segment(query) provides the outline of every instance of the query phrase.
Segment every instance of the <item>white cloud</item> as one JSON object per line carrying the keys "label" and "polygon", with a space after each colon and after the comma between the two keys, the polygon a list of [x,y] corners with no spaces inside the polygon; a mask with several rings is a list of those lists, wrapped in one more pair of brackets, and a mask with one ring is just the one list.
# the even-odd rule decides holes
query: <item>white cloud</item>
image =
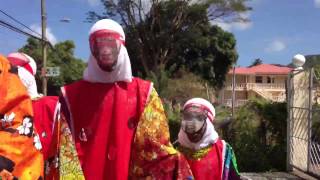
{"label": "white cloud", "polygon": [[[53,33],[52,32],[50,27],[47,27],[46,32],[46,36],[49,42],[53,44],[53,45],[57,43],[57,39]],[[34,33],[32,33],[36,36],[40,36],[38,34],[43,34],[42,33],[42,30],[41,26],[37,24],[34,24],[29,27],[36,32],[39,33],[37,34]]]}
{"label": "white cloud", "polygon": [[286,45],[283,41],[279,40],[275,40],[271,42],[265,49],[266,52],[279,52],[285,49],[286,49]]}
{"label": "white cloud", "polygon": [[320,8],[320,0],[314,0],[315,7]]}
{"label": "white cloud", "polygon": [[216,25],[220,27],[226,31],[239,30],[246,30],[252,27],[252,22],[233,22],[229,23],[225,22],[221,22],[213,21],[215,22],[211,22],[211,24]]}
{"label": "white cloud", "polygon": [[234,22],[236,23],[232,23],[232,27],[237,30],[244,30],[248,29],[252,27],[252,22]]}
{"label": "white cloud", "polygon": [[229,23],[215,21],[211,21],[212,26],[213,25],[216,25],[220,27],[224,30],[227,31],[231,31],[232,27],[233,26]]}
{"label": "white cloud", "polygon": [[91,6],[97,6],[99,4],[100,0],[87,0],[88,4]]}
{"label": "white cloud", "polygon": [[[226,31],[239,30],[246,30],[252,27],[253,25],[254,24],[250,21],[246,21],[232,22],[226,22],[221,19],[218,19],[214,21],[211,21],[211,24],[216,25],[217,25]],[[243,13],[239,15],[240,17],[241,18],[246,19],[250,19],[250,13]]]}

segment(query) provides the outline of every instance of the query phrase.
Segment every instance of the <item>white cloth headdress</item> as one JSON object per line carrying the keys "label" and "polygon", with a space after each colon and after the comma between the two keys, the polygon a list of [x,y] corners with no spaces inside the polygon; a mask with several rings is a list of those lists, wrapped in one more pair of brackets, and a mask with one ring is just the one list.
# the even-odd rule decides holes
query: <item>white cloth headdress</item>
{"label": "white cloth headdress", "polygon": [[[87,68],[85,70],[83,75],[83,79],[90,82],[109,83],[111,83],[119,81],[131,82],[132,80],[132,73],[130,60],[126,47],[122,44],[121,43],[120,51],[118,56],[118,60],[113,71],[109,72],[103,71],[98,65],[96,60],[92,54],[92,52],[89,59]],[[120,34],[123,39],[124,42],[125,40],[125,35],[123,30],[121,26],[116,22],[110,19],[102,19],[104,20],[100,20],[93,25],[89,33],[89,37],[90,36],[94,33],[100,30],[108,30],[113,31]]]}
{"label": "white cloth headdress", "polygon": [[183,146],[194,150],[198,150],[202,148],[206,147],[211,144],[213,144],[217,141],[219,137],[212,123],[214,119],[215,115],[215,110],[212,104],[206,100],[201,98],[194,98],[189,100],[184,104],[183,109],[190,106],[190,105],[197,106],[205,107],[205,109],[209,111],[208,116],[206,120],[207,125],[206,130],[202,138],[199,142],[194,143],[190,141],[186,133],[181,129],[180,130],[178,136],[178,142]]}

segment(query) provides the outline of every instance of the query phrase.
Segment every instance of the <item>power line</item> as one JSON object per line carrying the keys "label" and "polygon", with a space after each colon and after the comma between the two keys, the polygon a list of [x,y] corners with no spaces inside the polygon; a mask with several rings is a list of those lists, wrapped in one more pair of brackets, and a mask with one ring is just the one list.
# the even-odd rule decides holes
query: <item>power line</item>
{"label": "power line", "polygon": [[[11,30],[24,35],[29,36],[38,40],[42,41],[43,40],[39,37],[33,35],[18,28],[10,24],[9,23],[2,20],[0,20],[0,26],[6,27],[7,28]],[[58,57],[62,57],[55,48],[53,48],[52,44],[48,41],[46,41],[50,46],[52,50],[56,53],[57,53]],[[64,61],[61,61],[63,64],[68,65],[68,63]],[[72,68],[71,70],[75,72]]]}
{"label": "power line", "polygon": [[0,25],[16,32],[21,34],[35,38],[39,40],[43,40],[42,39],[29,33],[22,30],[10,24],[9,23],[2,20],[0,20]]}
{"label": "power line", "polygon": [[[8,28],[1,28],[0,26],[0,35],[3,35],[3,37],[6,37],[4,36],[9,37],[11,32]],[[21,36],[16,36],[16,38],[22,41],[25,41],[24,36],[23,37]]]}
{"label": "power line", "polygon": [[37,32],[33,30],[24,24],[13,17],[11,16],[7,13],[0,9],[1,14],[2,13],[17,23],[21,25],[34,33],[39,35],[40,36],[42,35]]}
{"label": "power line", "polygon": [[[15,26],[10,24],[10,23],[3,21],[5,20],[0,20],[0,26],[6,27],[7,28],[18,33],[34,38],[38,40],[43,41],[42,38],[38,37],[34,35],[24,31]],[[36,32],[25,25],[8,14],[4,12],[4,11],[0,9],[1,14],[2,13],[19,24],[23,26],[29,30],[39,35],[39,36],[43,36],[42,35]],[[57,52],[56,49],[54,49],[52,45],[49,41],[45,41],[49,44],[53,51]],[[63,61],[62,62],[67,65],[67,63]]]}
{"label": "power line", "polygon": [[9,23],[2,20],[0,20],[0,25],[9,29],[16,32],[27,36],[32,37],[41,41],[44,41],[50,44],[51,46],[51,43],[45,40],[41,40],[43,39],[41,38],[29,33],[22,30],[17,27],[14,26],[10,24]]}

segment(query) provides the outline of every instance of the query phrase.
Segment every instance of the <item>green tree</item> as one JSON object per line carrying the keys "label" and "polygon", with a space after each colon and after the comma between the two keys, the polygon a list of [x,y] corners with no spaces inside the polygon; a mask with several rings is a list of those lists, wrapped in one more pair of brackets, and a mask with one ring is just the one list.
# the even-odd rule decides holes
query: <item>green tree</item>
{"label": "green tree", "polygon": [[[100,14],[93,12],[89,12],[88,19],[91,22],[100,19],[110,17],[120,19],[125,28],[127,39],[127,46],[132,62],[134,73],[144,76],[154,76],[161,79],[164,71],[169,71],[169,75],[178,70],[180,66],[188,61],[191,66],[185,66],[191,70],[197,69],[207,80],[212,80],[213,85],[220,85],[223,83],[216,83],[217,79],[224,79],[224,74],[231,63],[235,62],[237,55],[235,49],[235,38],[229,33],[224,33],[220,28],[210,26],[210,21],[219,21],[223,20],[232,21],[247,21],[239,15],[251,9],[245,5],[246,0],[206,0],[202,1],[180,0],[176,0],[162,1],[158,0],[152,1],[128,1],[122,0],[118,1],[108,0],[102,0],[105,10],[104,14]],[[191,53],[180,54],[185,51],[191,51]],[[192,58],[196,63],[189,62]],[[211,67],[214,63],[215,68]],[[193,58],[192,52],[196,58]]]}
{"label": "green tree", "polygon": [[[85,63],[80,59],[74,57],[74,52],[75,46],[73,41],[66,41],[57,43],[53,48],[48,48],[47,65],[49,67],[60,67],[60,76],[56,77],[48,77],[48,95],[56,95],[60,92],[60,87],[66,84],[70,83],[74,81],[82,78],[82,74],[85,67]],[[26,44],[19,51],[27,54],[34,58],[37,64],[37,69],[38,71],[36,75],[37,84],[39,92],[41,92],[40,89],[42,87],[42,83],[40,75],[41,75],[42,61],[42,49],[41,42],[33,38],[29,38]]]}
{"label": "green tree", "polygon": [[249,67],[251,67],[259,65],[263,63],[262,59],[258,58],[256,59],[255,59]]}
{"label": "green tree", "polygon": [[200,75],[203,79],[208,81],[211,85],[217,88],[220,88],[225,80],[225,75],[229,70],[232,64],[236,62],[238,55],[236,49],[236,41],[234,37],[231,33],[224,31],[218,26],[212,26],[208,23],[203,23],[197,27],[191,28],[188,32],[180,33],[179,35],[179,39],[175,45],[177,46],[177,53],[174,57],[175,61],[174,62],[177,69],[182,66],[186,67],[190,71]]}
{"label": "green tree", "polygon": [[309,55],[305,56],[306,60],[305,64],[302,66],[305,68],[315,67],[315,65],[318,69],[320,64],[319,61],[320,63],[320,56],[319,54],[317,55]]}

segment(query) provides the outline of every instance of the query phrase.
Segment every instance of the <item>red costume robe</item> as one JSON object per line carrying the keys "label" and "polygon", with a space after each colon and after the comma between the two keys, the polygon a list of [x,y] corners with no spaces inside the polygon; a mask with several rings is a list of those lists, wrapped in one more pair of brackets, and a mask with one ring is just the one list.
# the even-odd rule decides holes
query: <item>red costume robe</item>
{"label": "red costume robe", "polygon": [[56,96],[45,96],[32,100],[32,103],[34,115],[34,124],[36,128],[38,131],[40,139],[42,146],[42,152],[45,160],[46,160],[52,156],[54,156],[54,143],[52,142],[53,128],[54,130],[53,123],[54,125],[55,114],[57,110],[58,101],[58,97]]}
{"label": "red costume robe", "polygon": [[223,161],[223,144],[221,140],[219,139],[209,150],[206,156],[200,159],[190,159],[192,158],[187,159],[192,171],[195,178],[195,179],[204,180],[213,179],[213,177],[215,177],[214,179],[218,179],[222,177]]}
{"label": "red costume robe", "polygon": [[[211,147],[204,148],[197,153],[193,152],[189,149],[184,148],[182,147],[180,148],[183,154],[185,154],[188,162],[190,166],[195,179],[198,180],[236,180],[240,180],[240,177],[238,173],[235,157],[231,147],[221,139],[218,139],[217,142],[210,146]],[[200,157],[195,157],[196,155]]]}
{"label": "red costume robe", "polygon": [[134,77],[131,83],[124,82],[108,83],[93,83],[85,81],[80,81],[66,86],[62,88],[63,98],[61,101],[63,111],[60,122],[60,143],[59,147],[60,167],[60,177],[65,178],[70,178],[94,180],[105,179],[135,179],[144,178],[167,179],[180,179],[192,177],[191,172],[187,163],[170,144],[168,127],[162,105],[160,99],[152,87],[151,83]]}

